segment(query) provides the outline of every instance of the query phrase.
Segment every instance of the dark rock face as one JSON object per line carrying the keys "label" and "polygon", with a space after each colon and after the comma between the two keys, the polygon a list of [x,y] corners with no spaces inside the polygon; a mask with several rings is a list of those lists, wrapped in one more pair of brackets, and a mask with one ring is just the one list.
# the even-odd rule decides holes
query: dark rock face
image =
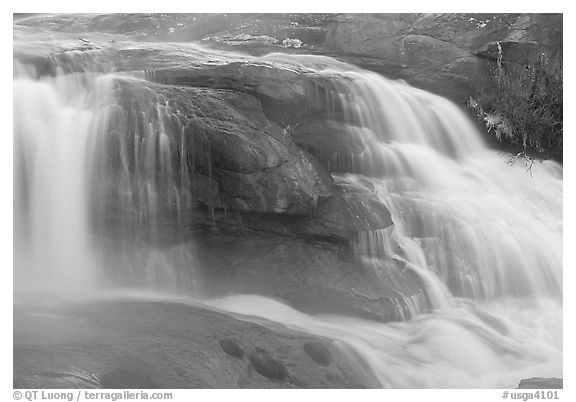
{"label": "dark rock face", "polygon": [[359,232],[385,229],[393,225],[390,212],[373,192],[369,192],[362,188],[349,185],[339,184],[334,187],[332,196],[322,201],[314,213],[309,216],[305,223],[304,233],[328,238],[336,237],[353,240]]}
{"label": "dark rock face", "polygon": [[219,171],[215,172],[215,176],[222,189],[226,205],[236,210],[291,214],[296,215],[305,215],[311,212],[316,208],[319,198],[328,195],[332,182],[331,176],[312,160],[312,156],[300,150],[295,149],[286,163],[262,171],[249,174],[240,174]]}
{"label": "dark rock face", "polygon": [[318,98],[319,92],[323,90],[323,86],[328,84],[310,76],[282,66],[260,63],[252,63],[238,62],[231,59],[224,63],[220,60],[218,64],[202,64],[191,67],[166,68],[166,64],[158,64],[150,78],[157,82],[173,85],[227,89],[253,95],[261,102],[262,108],[267,117],[284,128],[294,122],[301,123],[317,117],[324,112],[325,105]]}
{"label": "dark rock face", "polygon": [[532,378],[528,379],[521,380],[517,388],[520,389],[563,389],[563,380],[556,378]]}
{"label": "dark rock face", "polygon": [[[319,199],[328,195],[332,184],[332,178],[313,156],[298,148],[287,134],[276,124],[267,118],[258,99],[247,93],[230,90],[123,81],[119,81],[118,86],[124,114],[129,115],[131,110],[146,111],[148,115],[154,116],[158,101],[163,99],[168,105],[167,116],[159,118],[171,139],[173,151],[183,147],[187,157],[195,166],[194,186],[200,202],[209,207],[227,208],[244,211],[301,215],[308,214],[315,209]],[[143,123],[135,122],[133,127],[128,127],[127,137]],[[182,166],[176,166],[176,171],[181,170]]]}
{"label": "dark rock face", "polygon": [[328,171],[337,173],[342,172],[350,172],[354,171],[354,160],[358,158],[365,149],[365,145],[359,140],[357,136],[351,136],[349,128],[343,123],[332,120],[317,120],[296,129],[294,139],[299,146],[307,150],[316,157]]}
{"label": "dark rock face", "polygon": [[[258,231],[250,230],[250,222],[244,219],[242,236],[238,233],[242,228],[227,227],[230,233],[226,235],[221,233],[204,234],[195,244],[199,260],[203,262],[204,285],[208,292],[207,296],[214,297],[230,294],[258,294],[280,299],[300,310],[310,314],[337,314],[362,317],[379,321],[388,321],[401,319],[404,300],[399,295],[419,298],[423,287],[419,278],[398,266],[372,266],[363,262],[347,246],[324,242],[303,241],[301,235],[290,235],[289,228],[284,227],[285,234],[281,235],[260,227]],[[273,230],[280,231],[281,224],[275,221]],[[382,278],[383,273],[390,276]]]}

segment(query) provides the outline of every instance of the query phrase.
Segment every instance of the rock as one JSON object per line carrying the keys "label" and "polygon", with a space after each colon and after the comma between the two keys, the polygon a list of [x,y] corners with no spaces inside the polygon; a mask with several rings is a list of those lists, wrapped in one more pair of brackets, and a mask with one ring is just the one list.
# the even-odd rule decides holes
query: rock
{"label": "rock", "polygon": [[499,33],[498,37],[490,38],[485,39],[493,39],[485,41],[475,49],[476,53],[480,56],[496,60],[498,55],[497,42],[500,42],[502,49],[502,61],[520,64],[534,63],[540,57],[541,53],[545,53],[549,58],[556,59],[561,58],[562,54],[562,42],[563,20],[562,16],[558,14],[524,14],[512,19],[507,28]]}
{"label": "rock", "polygon": [[[486,57],[493,59],[495,41],[504,42],[506,61],[520,63],[537,58],[541,52],[554,59],[562,58],[563,14],[473,14],[417,14],[408,14],[278,14],[263,16],[259,14],[124,14],[81,16],[58,16],[25,18],[18,21],[18,26],[38,26],[62,32],[85,32],[96,31],[127,35],[138,40],[188,42],[202,39],[202,44],[238,51],[239,46],[243,51],[258,55],[274,52],[305,53],[330,55],[393,78],[403,79],[412,85],[446,96],[459,103],[463,103],[473,94],[486,92]],[[277,102],[279,93],[291,92],[295,97],[301,96],[301,83],[288,72],[280,72],[257,67],[245,67],[243,79],[262,76],[262,84],[252,82],[251,89]],[[119,58],[126,67],[139,63],[149,65],[156,64],[164,58],[150,53],[129,62],[130,57]],[[239,84],[202,73],[195,78],[198,86],[198,76],[224,87]],[[282,89],[269,76],[283,75],[286,83]],[[172,66],[180,64],[181,54],[175,52],[171,56]],[[281,112],[280,103],[272,102],[272,109]],[[299,48],[287,47],[282,43],[299,43]],[[223,67],[218,76],[229,77],[224,71],[232,67]],[[106,45],[94,40],[90,40],[100,46]],[[128,53],[133,57],[135,53],[131,48]],[[184,76],[172,76],[179,80]]]}
{"label": "rock", "polygon": [[150,78],[157,82],[165,84],[227,89],[252,95],[260,101],[264,112],[269,119],[284,128],[296,124],[316,119],[324,112],[325,106],[318,97],[319,92],[326,83],[308,74],[304,74],[295,67],[287,67],[280,64],[258,60],[243,61],[239,62],[230,58],[224,61],[220,60],[218,64],[206,63],[197,63],[193,68],[187,67],[165,67],[156,68]]}
{"label": "rock", "polygon": [[[295,140],[297,136],[286,133],[268,117],[256,96],[234,90],[164,84],[128,79],[116,79],[114,88],[120,100],[112,119],[117,128],[108,139],[106,167],[112,184],[118,179],[118,172],[135,171],[135,166],[150,166],[146,159],[136,161],[139,156],[158,152],[159,139],[150,142],[150,147],[131,154],[149,126],[163,133],[165,164],[155,162],[159,169],[147,171],[141,177],[128,175],[112,188],[120,194],[105,199],[115,200],[121,197],[127,180],[136,180],[134,194],[142,189],[137,184],[149,179],[157,186],[160,196],[152,206],[158,210],[143,209],[157,218],[151,243],[165,247],[198,239],[197,265],[206,279],[206,294],[256,293],[280,298],[304,311],[339,313],[386,321],[402,318],[402,301],[398,294],[417,296],[422,289],[419,280],[411,275],[405,275],[390,260],[389,274],[383,275],[377,268],[363,264],[353,252],[351,245],[361,232],[387,228],[392,224],[389,212],[370,188],[340,183],[332,195],[333,179],[324,166],[312,155],[299,147]],[[105,222],[123,228],[139,227],[137,221],[124,225],[121,219],[129,219],[132,215],[119,212]],[[337,121],[331,120],[328,126],[342,129],[338,136],[344,144],[344,130]],[[145,120],[133,110],[144,111],[150,120]],[[169,198],[176,186],[180,199]],[[113,208],[122,208],[125,203],[116,203]],[[320,117],[316,116],[318,124],[307,127],[320,127]]]}
{"label": "rock", "polygon": [[505,42],[507,60],[520,63],[536,59],[542,51],[552,57],[557,57],[561,51],[562,16],[557,14],[413,14],[409,16],[384,14],[371,16],[359,15],[350,16],[346,23],[332,23],[324,45],[353,62],[365,68],[374,70],[390,77],[403,78],[411,84],[447,96],[460,104],[476,92],[486,92],[486,63],[481,59],[489,53],[496,41]]}
{"label": "rock", "polygon": [[[130,110],[147,111],[147,115],[157,116],[158,122],[152,123],[162,127],[170,139],[172,152],[186,152],[175,159],[175,163],[187,159],[186,170],[192,168],[191,186],[193,193],[198,194],[197,201],[206,206],[269,213],[280,213],[300,215],[312,212],[316,207],[319,199],[327,195],[332,185],[332,178],[313,156],[298,148],[280,127],[267,118],[259,101],[251,95],[230,90],[163,85],[129,80],[117,80],[117,88],[121,101],[121,115],[116,120],[121,129],[125,130],[123,141],[134,141],[134,134],[144,122],[130,119]],[[109,144],[110,154],[118,153],[122,149],[115,142]],[[168,104],[162,115],[158,116],[158,102]],[[171,170],[181,172],[182,166],[175,165]],[[124,147],[129,150],[134,149],[134,145],[129,144]],[[119,161],[123,158],[119,156],[115,159]]]}
{"label": "rock", "polygon": [[[288,144],[283,142],[283,134],[281,128],[269,121],[263,113],[260,102],[248,94],[227,90],[159,85],[143,81],[117,80],[117,84],[122,107],[127,111],[133,108],[140,111],[146,111],[148,116],[157,116],[169,136],[181,135],[183,126],[185,135],[189,137],[188,152],[193,154],[194,162],[204,165],[211,164],[214,169],[220,169],[243,173],[250,173],[283,164],[289,157]],[[165,102],[169,105],[164,116],[158,116],[157,105]],[[206,151],[210,154],[207,160],[200,159]],[[166,123],[166,119],[173,122],[172,127]]]}
{"label": "rock", "polygon": [[274,380],[284,380],[288,375],[285,366],[279,361],[269,356],[257,353],[253,353],[249,358],[250,363],[256,372],[269,379]]}
{"label": "rock", "polygon": [[354,160],[359,157],[366,148],[365,144],[356,136],[350,134],[350,127],[343,123],[331,120],[322,120],[312,122],[302,127],[298,127],[295,131],[294,140],[296,144],[305,149],[317,158],[329,172],[354,172]]}
{"label": "rock", "polygon": [[[204,306],[186,303],[146,300],[110,299],[106,301],[98,300],[50,307],[50,314],[41,314],[32,306],[16,305],[14,329],[18,335],[14,341],[14,383],[23,388],[54,388],[55,384],[61,387],[90,388],[94,387],[146,389],[150,388],[179,389],[204,388],[352,388],[378,387],[378,381],[359,369],[360,362],[355,361],[337,347],[332,350],[332,362],[329,367],[320,366],[303,355],[302,344],[313,341],[323,343],[329,342],[327,338],[310,336],[272,323],[266,327],[208,309]],[[232,339],[246,351],[250,351],[251,360],[234,358],[223,352],[219,340]],[[64,383],[56,373],[72,373],[74,367],[81,368],[87,379],[93,374],[102,381],[98,384],[77,381]],[[41,376],[37,374],[50,372],[54,374]]]}
{"label": "rock", "polygon": [[534,62],[537,58],[539,54],[538,50],[540,46],[535,42],[496,41],[487,44],[477,51],[477,54],[482,57],[494,60],[497,60],[498,56],[498,43],[500,44],[502,51],[502,60],[505,62],[510,62],[525,65]]}
{"label": "rock", "polygon": [[[196,266],[203,278],[203,288],[207,297],[219,297],[230,294],[257,294],[280,299],[297,309],[310,314],[335,314],[360,317],[384,322],[398,320],[406,316],[408,310],[404,311],[406,301],[403,297],[418,301],[425,309],[426,302],[421,281],[417,276],[394,261],[383,261],[373,265],[358,258],[348,246],[328,243],[318,243],[288,234],[279,234],[265,228],[261,231],[251,230],[245,222],[244,229],[240,227],[225,234],[220,231],[205,232],[195,241],[194,250],[198,262]],[[279,230],[277,220],[274,229]]]}
{"label": "rock", "polygon": [[220,346],[225,353],[229,355],[234,357],[241,358],[244,356],[244,353],[238,342],[232,339],[223,339],[219,341]]}
{"label": "rock", "polygon": [[403,37],[401,41],[401,45],[404,53],[400,59],[407,65],[435,65],[439,64],[446,65],[458,59],[464,58],[470,55],[468,51],[464,50],[453,44],[425,35],[418,35],[410,34]]}
{"label": "rock", "polygon": [[315,212],[309,216],[305,222],[303,230],[305,234],[330,238],[338,238],[350,240],[356,239],[359,232],[374,231],[388,228],[393,225],[390,212],[378,197],[369,187],[353,183],[340,182],[332,188],[333,195],[321,201]]}
{"label": "rock", "polygon": [[303,348],[307,355],[314,361],[318,364],[322,366],[328,366],[331,361],[331,357],[329,349],[322,343],[314,341],[304,344]]}
{"label": "rock", "polygon": [[223,205],[220,195],[221,193],[219,185],[213,178],[200,174],[193,174],[191,190],[200,204],[210,207],[222,207]]}
{"label": "rock", "polygon": [[563,380],[556,378],[540,378],[536,377],[534,378],[521,380],[517,388],[518,389],[563,389]]}
{"label": "rock", "polygon": [[275,213],[282,213],[294,215],[306,215],[315,209],[320,198],[328,194],[333,182],[331,177],[311,156],[295,148],[288,161],[282,165],[250,174],[239,174],[231,172],[216,171],[215,176],[221,187],[221,196],[225,204],[234,210]]}
{"label": "rock", "polygon": [[126,369],[128,368],[120,368],[109,371],[100,377],[100,383],[103,389],[152,389],[159,388],[155,382],[150,378],[148,374],[142,372],[134,368]]}

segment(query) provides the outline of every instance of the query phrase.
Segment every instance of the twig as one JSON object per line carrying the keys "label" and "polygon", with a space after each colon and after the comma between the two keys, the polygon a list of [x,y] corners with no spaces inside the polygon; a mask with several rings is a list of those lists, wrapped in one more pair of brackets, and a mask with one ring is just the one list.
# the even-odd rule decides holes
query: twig
{"label": "twig", "polygon": [[532,168],[534,164],[534,159],[530,157],[523,151],[511,157],[509,161],[507,163],[512,166],[516,163],[517,159],[521,157],[525,160],[527,168],[525,172],[529,172],[531,177],[533,177]]}

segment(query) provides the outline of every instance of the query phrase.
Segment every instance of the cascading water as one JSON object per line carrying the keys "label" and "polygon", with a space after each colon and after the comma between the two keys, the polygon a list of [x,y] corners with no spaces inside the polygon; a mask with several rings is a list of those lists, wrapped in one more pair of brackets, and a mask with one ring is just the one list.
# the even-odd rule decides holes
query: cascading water
{"label": "cascading water", "polygon": [[[183,203],[190,203],[190,190],[184,192],[188,178],[183,170],[179,176],[173,172],[172,147],[164,123],[177,123],[158,99],[141,96],[147,103],[133,106],[132,113],[125,112],[118,104],[124,98],[118,96],[116,84],[120,80],[129,84],[135,77],[89,73],[59,74],[52,78],[36,79],[30,69],[17,64],[14,83],[15,181],[15,254],[18,267],[15,271],[15,289],[20,290],[42,289],[46,291],[62,290],[82,292],[111,283],[169,291],[178,290],[194,294],[198,291],[193,271],[181,268],[194,266],[194,257],[189,249],[177,246],[164,251],[137,242],[141,239],[156,240],[157,229],[162,223],[160,201],[174,207],[168,214],[179,220]],[[98,236],[99,229],[114,222],[113,248]],[[139,129],[129,153],[127,140],[135,126]]]}
{"label": "cascading water", "polygon": [[337,175],[337,182],[352,186],[375,186],[382,201],[391,209],[395,227],[391,233],[365,233],[358,246],[365,251],[379,249],[389,257],[406,261],[409,267],[431,273],[449,287],[454,295],[475,298],[493,298],[497,296],[561,295],[562,281],[562,183],[558,165],[552,161],[539,164],[536,178],[531,178],[522,167],[501,169],[504,159],[484,146],[476,129],[458,108],[445,99],[368,72],[335,72],[323,70],[319,74],[332,76],[342,88],[335,95],[344,110],[344,119],[350,129],[350,136],[356,135],[364,145],[364,151],[355,157],[356,174]]}
{"label": "cascading water", "polygon": [[[324,57],[270,55],[260,60],[246,57],[247,62],[278,63],[332,83],[324,101],[338,110],[349,135],[361,144],[362,152],[344,157],[348,173],[333,174],[337,184],[354,188],[372,187],[392,214],[394,228],[361,233],[355,246],[365,265],[378,274],[391,259],[402,264],[425,283],[426,295],[404,298],[408,306],[400,316],[407,321],[387,324],[335,316],[309,316],[269,298],[237,295],[204,303],[248,320],[269,319],[299,330],[334,339],[355,359],[360,359],[382,387],[507,387],[528,376],[562,376],[562,168],[554,162],[537,163],[533,168],[533,177],[520,166],[508,166],[504,158],[486,148],[473,125],[455,105],[440,97]],[[192,155],[180,112],[165,98],[148,92],[143,74],[124,75],[90,72],[64,73],[61,68],[53,77],[42,77],[27,66],[16,64],[14,81],[15,225],[15,294],[32,289],[81,289],[109,283],[195,295],[203,293],[194,268],[195,253],[186,247],[159,248],[158,228],[167,220],[185,222],[187,209],[195,203],[197,183],[188,168],[210,169],[200,142]],[[113,247],[102,242],[98,225],[114,222]],[[339,171],[342,154],[334,157],[334,171]],[[81,71],[85,69],[86,55],[82,55]]]}
{"label": "cascading water", "polygon": [[[400,260],[426,283],[427,299],[412,300],[412,320],[398,324],[377,324],[336,317],[311,318],[276,302],[256,297],[232,297],[214,301],[211,305],[230,311],[279,321],[291,327],[339,340],[360,356],[383,387],[507,387],[518,379],[534,376],[562,376],[562,168],[550,160],[539,164],[532,177],[523,166],[508,166],[504,157],[486,148],[473,125],[456,106],[445,99],[365,71],[342,72],[341,65],[320,57],[323,65],[318,74],[336,81],[335,91],[328,95],[328,104],[340,104],[351,136],[356,136],[364,145],[363,153],[352,157],[355,174],[336,175],[336,182],[344,186],[376,188],[380,198],[391,211],[394,229],[362,233],[356,247],[367,265],[378,271],[389,258]],[[298,56],[291,63],[318,65],[316,56]],[[271,59],[290,61],[290,57],[271,55]],[[426,303],[432,304],[432,311],[426,314]]]}
{"label": "cascading water", "polygon": [[49,82],[20,77],[14,79],[15,200],[15,254],[18,267],[15,271],[15,289],[41,286],[46,288],[73,287],[79,288],[92,282],[97,272],[90,238],[87,191],[89,169],[87,156],[90,139],[99,124],[107,119],[105,109],[111,83],[105,77],[77,76],[58,76]]}

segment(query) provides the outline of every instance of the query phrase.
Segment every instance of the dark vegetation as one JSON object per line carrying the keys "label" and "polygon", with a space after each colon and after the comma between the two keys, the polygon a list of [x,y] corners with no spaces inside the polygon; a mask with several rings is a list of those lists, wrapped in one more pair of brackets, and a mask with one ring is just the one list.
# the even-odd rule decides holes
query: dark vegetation
{"label": "dark vegetation", "polygon": [[562,63],[548,58],[544,52],[534,61],[524,65],[503,62],[502,48],[499,44],[497,61],[489,70],[495,96],[488,99],[470,99],[468,105],[473,111],[477,118],[483,121],[488,131],[509,150],[516,155],[511,161],[515,161],[519,156],[531,161],[535,157],[562,161],[563,147],[563,72]]}

